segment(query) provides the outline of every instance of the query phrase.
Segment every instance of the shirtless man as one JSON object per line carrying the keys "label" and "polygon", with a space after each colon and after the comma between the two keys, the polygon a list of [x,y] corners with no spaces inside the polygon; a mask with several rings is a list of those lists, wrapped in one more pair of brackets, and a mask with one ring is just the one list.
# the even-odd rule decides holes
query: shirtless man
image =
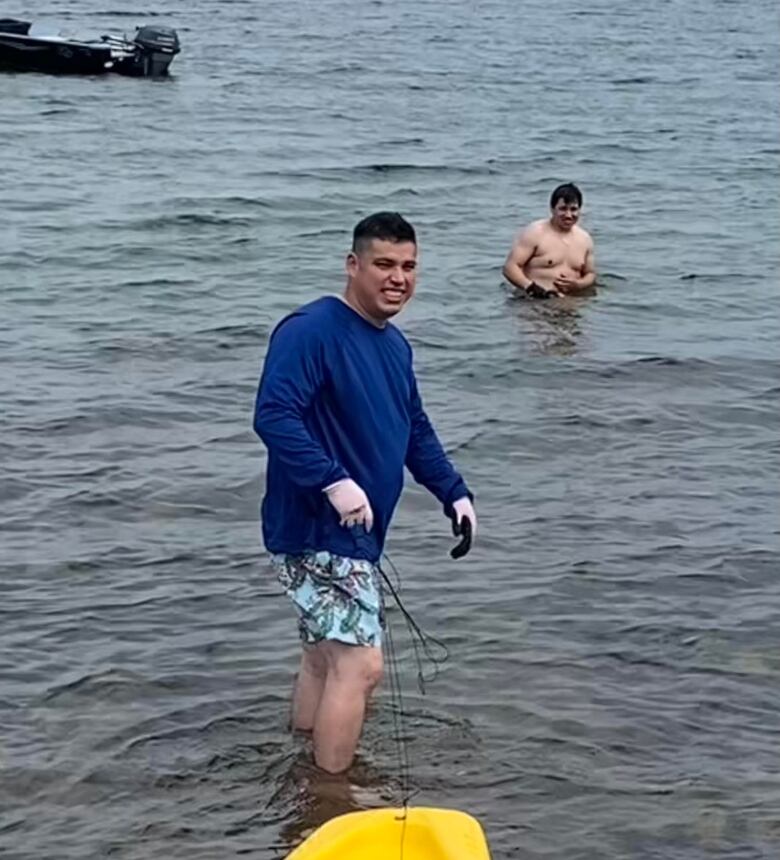
{"label": "shirtless man", "polygon": [[558,297],[586,292],[594,285],[596,279],[593,243],[589,233],[577,225],[582,205],[582,193],[575,184],[565,184],[557,187],[552,193],[550,201],[551,218],[537,221],[522,230],[512,246],[503,268],[503,275],[512,284],[534,298]]}

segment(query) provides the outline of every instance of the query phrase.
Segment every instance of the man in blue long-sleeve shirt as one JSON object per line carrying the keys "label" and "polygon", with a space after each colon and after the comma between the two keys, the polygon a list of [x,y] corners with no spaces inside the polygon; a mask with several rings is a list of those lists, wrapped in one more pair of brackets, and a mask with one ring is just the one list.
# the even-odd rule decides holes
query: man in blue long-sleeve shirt
{"label": "man in blue long-sleeve shirt", "polygon": [[262,507],[263,535],[281,583],[297,607],[303,654],[293,698],[292,727],[313,732],[315,762],[324,769],[336,773],[349,767],[361,733],[366,703],[382,672],[381,638],[385,623],[379,563],[389,523],[403,487],[403,466],[441,502],[457,533],[476,534],[476,518],[469,490],[449,461],[423,409],[413,369],[411,346],[390,321],[412,297],[416,285],[417,246],[414,228],[397,213],[381,212],[364,219],[354,228],[353,245],[346,262],[347,284],[343,297],[327,296],[298,309],[280,322],[271,338],[256,401],[254,427],[268,449],[267,485]]}

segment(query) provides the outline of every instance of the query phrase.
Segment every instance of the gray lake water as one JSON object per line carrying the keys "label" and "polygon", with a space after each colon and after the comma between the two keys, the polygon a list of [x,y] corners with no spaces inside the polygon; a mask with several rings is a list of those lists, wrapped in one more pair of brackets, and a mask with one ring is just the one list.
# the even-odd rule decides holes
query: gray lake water
{"label": "gray lake water", "polygon": [[[660,0],[656,3],[440,2],[173,2],[164,6],[57,2],[37,3],[36,22],[91,33],[156,21],[177,26],[184,47],[169,81],[0,75],[0,460],[0,854],[9,858],[277,858],[328,815],[398,798],[398,761],[389,696],[378,696],[354,773],[324,790],[307,764],[305,745],[286,733],[288,691],[298,649],[293,616],[267,567],[257,525],[265,455],[250,428],[253,398],[269,330],[286,310],[342,286],[343,259],[354,222],[375,209],[397,208],[417,226],[423,257],[417,297],[399,321],[413,343],[427,409],[477,497],[480,540],[467,560],[451,563],[449,527],[429,495],[408,485],[388,544],[408,609],[451,653],[425,697],[416,692],[409,639],[394,613],[415,804],[460,807],[483,822],[495,858],[574,860],[780,857],[780,540],[778,536],[779,101],[778,9],[771,0]],[[544,215],[553,185],[570,179],[585,190],[585,225],[595,237],[601,284],[597,297],[548,305],[512,299],[499,270],[517,228]]]}

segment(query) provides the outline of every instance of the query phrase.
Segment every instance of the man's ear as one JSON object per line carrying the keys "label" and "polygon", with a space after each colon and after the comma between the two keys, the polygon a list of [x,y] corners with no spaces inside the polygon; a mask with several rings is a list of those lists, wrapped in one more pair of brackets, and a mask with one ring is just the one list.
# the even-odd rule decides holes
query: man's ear
{"label": "man's ear", "polygon": [[351,250],[347,255],[345,263],[345,267],[347,274],[352,275],[357,271],[358,264],[357,255]]}

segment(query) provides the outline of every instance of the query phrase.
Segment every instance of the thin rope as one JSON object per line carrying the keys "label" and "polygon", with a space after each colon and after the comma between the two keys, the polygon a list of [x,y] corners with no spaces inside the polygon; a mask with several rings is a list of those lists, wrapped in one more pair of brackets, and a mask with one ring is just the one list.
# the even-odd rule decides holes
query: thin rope
{"label": "thin rope", "polygon": [[[409,759],[405,729],[405,721],[408,715],[404,707],[398,655],[393,636],[392,626],[388,618],[386,625],[386,633],[390,687],[391,709],[393,716],[393,732],[395,739],[398,758],[399,779],[401,786],[402,821],[400,855],[402,859],[406,828],[408,804],[413,794],[411,788]],[[381,565],[377,566],[385,585],[403,616],[410,634],[417,668],[417,681],[421,694],[426,695],[426,683],[434,680],[438,673],[440,665],[448,659],[448,651],[443,642],[425,633],[405,607],[399,595],[401,588],[401,579],[399,571],[387,554],[383,556],[396,578],[396,588]],[[426,678],[423,667],[423,656],[433,667],[433,674]],[[439,653],[435,653],[435,648],[439,648]]]}
{"label": "thin rope", "polygon": [[[403,604],[400,598],[401,582],[400,575],[396,567],[388,555],[384,553],[384,557],[395,575],[399,587],[395,588],[381,565],[377,566],[381,575],[396,604],[404,617],[409,631],[417,667],[417,674],[418,688],[423,696],[426,692],[426,684],[434,681],[438,675],[439,667],[449,659],[449,653],[447,647],[441,640],[423,631]],[[423,667],[423,656],[432,667],[432,674],[426,678]]]}
{"label": "thin rope", "polygon": [[[409,799],[411,799],[410,770],[405,731],[405,713],[403,705],[403,697],[399,667],[399,662],[394,640],[391,621],[386,615],[386,635],[390,686],[391,709],[393,721],[393,734],[395,738],[401,794],[400,802],[402,808],[400,816],[399,860],[403,860],[404,854]],[[397,591],[393,589],[384,571],[379,567],[380,573],[390,589],[398,605],[400,605]],[[400,578],[396,570],[396,579],[400,590]]]}
{"label": "thin rope", "polygon": [[[407,826],[408,803],[415,792],[411,790],[409,762],[405,731],[405,719],[408,715],[404,709],[398,657],[392,632],[392,627],[386,614],[386,634],[390,687],[391,709],[393,716],[393,728],[398,756],[399,779],[401,786],[401,832],[399,850],[399,859],[403,860],[404,844]],[[400,573],[386,552],[383,556],[396,578],[396,588],[379,562],[377,568],[386,586],[403,616],[410,634],[417,670],[417,683],[421,694],[426,695],[426,685],[437,678],[439,668],[449,657],[448,649],[440,640],[424,632],[403,604],[398,593],[402,590]],[[368,536],[353,528],[353,539],[358,547]],[[428,678],[423,668],[423,657],[434,669]]]}
{"label": "thin rope", "polygon": [[398,663],[398,659],[392,632],[392,627],[388,620],[386,628],[386,635],[388,650],[388,658],[390,687],[391,709],[393,720],[393,734],[395,739],[398,762],[399,779],[401,786],[401,804],[404,809],[404,814],[410,798],[410,773],[404,726],[404,717],[403,698]]}

